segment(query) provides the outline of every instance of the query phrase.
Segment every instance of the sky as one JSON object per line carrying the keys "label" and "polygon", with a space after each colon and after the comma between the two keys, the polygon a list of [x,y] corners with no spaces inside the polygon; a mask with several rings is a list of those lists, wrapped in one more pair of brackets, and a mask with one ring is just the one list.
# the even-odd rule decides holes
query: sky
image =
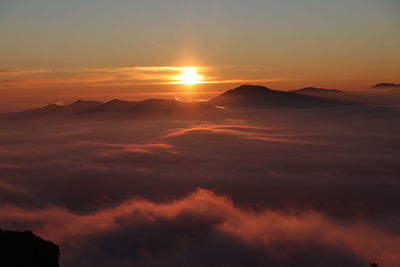
{"label": "sky", "polygon": [[[231,88],[235,84],[248,83],[261,84],[280,89],[293,89],[306,86],[358,89],[365,88],[379,82],[399,82],[400,56],[397,49],[400,45],[400,4],[395,0],[222,0],[68,0],[0,0],[0,94],[4,97],[24,97],[30,100],[34,97],[45,97],[59,99],[67,95],[71,97],[84,96],[95,98],[102,95],[122,97],[146,97],[157,93],[161,95],[204,94],[204,97]],[[168,67],[176,67],[197,66],[206,83],[190,89],[169,80],[179,74],[179,68],[173,74]]]}

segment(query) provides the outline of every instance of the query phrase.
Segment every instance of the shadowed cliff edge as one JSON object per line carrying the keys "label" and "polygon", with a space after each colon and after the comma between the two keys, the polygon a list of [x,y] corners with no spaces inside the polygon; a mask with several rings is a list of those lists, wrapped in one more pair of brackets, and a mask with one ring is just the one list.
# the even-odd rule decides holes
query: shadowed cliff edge
{"label": "shadowed cliff edge", "polygon": [[0,266],[9,267],[59,267],[59,247],[55,244],[49,241],[47,241],[35,235],[30,231],[20,232],[0,230]]}

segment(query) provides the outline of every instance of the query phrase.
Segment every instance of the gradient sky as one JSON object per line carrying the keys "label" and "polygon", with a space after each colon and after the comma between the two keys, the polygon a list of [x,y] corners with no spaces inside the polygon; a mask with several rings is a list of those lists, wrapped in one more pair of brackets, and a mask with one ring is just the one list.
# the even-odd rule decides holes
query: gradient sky
{"label": "gradient sky", "polygon": [[400,82],[399,72],[400,68],[400,3],[396,0],[178,0],[67,0],[0,0],[0,89],[3,95],[18,94],[29,95],[42,93],[46,95],[100,93],[138,93],[180,91],[179,87],[160,85],[158,74],[143,79],[143,72],[126,75],[118,73],[118,69],[130,67],[153,67],[168,66],[203,66],[203,74],[216,84],[201,87],[207,91],[220,91],[242,82],[265,84],[278,89],[289,89],[309,85],[346,88],[364,88],[378,82]]}

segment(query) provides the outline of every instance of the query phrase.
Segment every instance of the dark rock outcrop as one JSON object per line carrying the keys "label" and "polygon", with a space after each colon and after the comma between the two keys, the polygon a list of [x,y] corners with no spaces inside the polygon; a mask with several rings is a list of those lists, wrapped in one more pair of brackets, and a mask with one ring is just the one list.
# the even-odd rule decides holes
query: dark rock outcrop
{"label": "dark rock outcrop", "polygon": [[21,232],[5,231],[0,229],[0,266],[5,267],[59,267],[59,247],[55,244],[49,241],[44,240],[34,234],[30,231]]}

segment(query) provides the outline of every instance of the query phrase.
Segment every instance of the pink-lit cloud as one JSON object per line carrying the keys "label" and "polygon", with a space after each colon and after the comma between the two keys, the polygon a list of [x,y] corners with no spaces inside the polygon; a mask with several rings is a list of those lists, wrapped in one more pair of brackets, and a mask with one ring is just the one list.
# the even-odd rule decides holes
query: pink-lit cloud
{"label": "pink-lit cloud", "polygon": [[307,141],[301,139],[302,135],[301,134],[285,133],[280,132],[276,133],[276,130],[285,130],[285,129],[273,127],[262,127],[249,125],[227,124],[214,124],[200,123],[183,128],[173,129],[168,130],[166,134],[159,138],[164,139],[184,135],[195,132],[209,132],[217,134],[225,134],[230,135],[237,136],[244,139],[250,139],[271,142],[275,142],[307,144],[317,144],[317,142]]}
{"label": "pink-lit cloud", "polygon": [[[54,206],[42,209],[29,210],[13,206],[1,206],[0,222],[19,222],[26,225],[31,225],[38,234],[61,243],[69,249],[79,251],[66,251],[67,258],[75,254],[85,254],[84,250],[79,252],[86,243],[97,236],[111,236],[119,232],[125,233],[125,242],[129,242],[132,231],[136,232],[149,230],[163,233],[159,237],[159,242],[164,242],[163,250],[170,250],[169,254],[163,256],[162,260],[167,262],[192,239],[191,231],[204,231],[205,226],[208,230],[201,243],[206,246],[213,239],[223,235],[241,242],[247,249],[264,250],[266,260],[287,266],[299,250],[316,246],[325,247],[325,252],[338,250],[366,263],[376,256],[387,266],[396,266],[400,264],[400,258],[397,252],[400,250],[400,236],[380,230],[362,222],[342,223],[334,222],[322,214],[314,211],[307,211],[300,213],[294,213],[269,210],[256,211],[249,209],[238,208],[226,197],[216,195],[209,191],[200,189],[181,199],[163,203],[157,203],[141,199],[133,199],[125,201],[119,205],[88,214],[75,214],[61,207]],[[148,248],[144,239],[136,239],[135,244],[132,248],[146,250],[157,260],[154,248]],[[193,223],[187,230],[181,223],[189,219]],[[163,227],[175,229],[175,233],[164,233]],[[315,259],[311,258],[304,258],[302,262],[313,264]],[[101,244],[91,243],[92,247],[102,251]],[[131,258],[144,257],[132,251]],[[116,259],[117,262],[130,259]],[[175,242],[183,242],[179,247]],[[286,244],[278,247],[277,244]]]}

